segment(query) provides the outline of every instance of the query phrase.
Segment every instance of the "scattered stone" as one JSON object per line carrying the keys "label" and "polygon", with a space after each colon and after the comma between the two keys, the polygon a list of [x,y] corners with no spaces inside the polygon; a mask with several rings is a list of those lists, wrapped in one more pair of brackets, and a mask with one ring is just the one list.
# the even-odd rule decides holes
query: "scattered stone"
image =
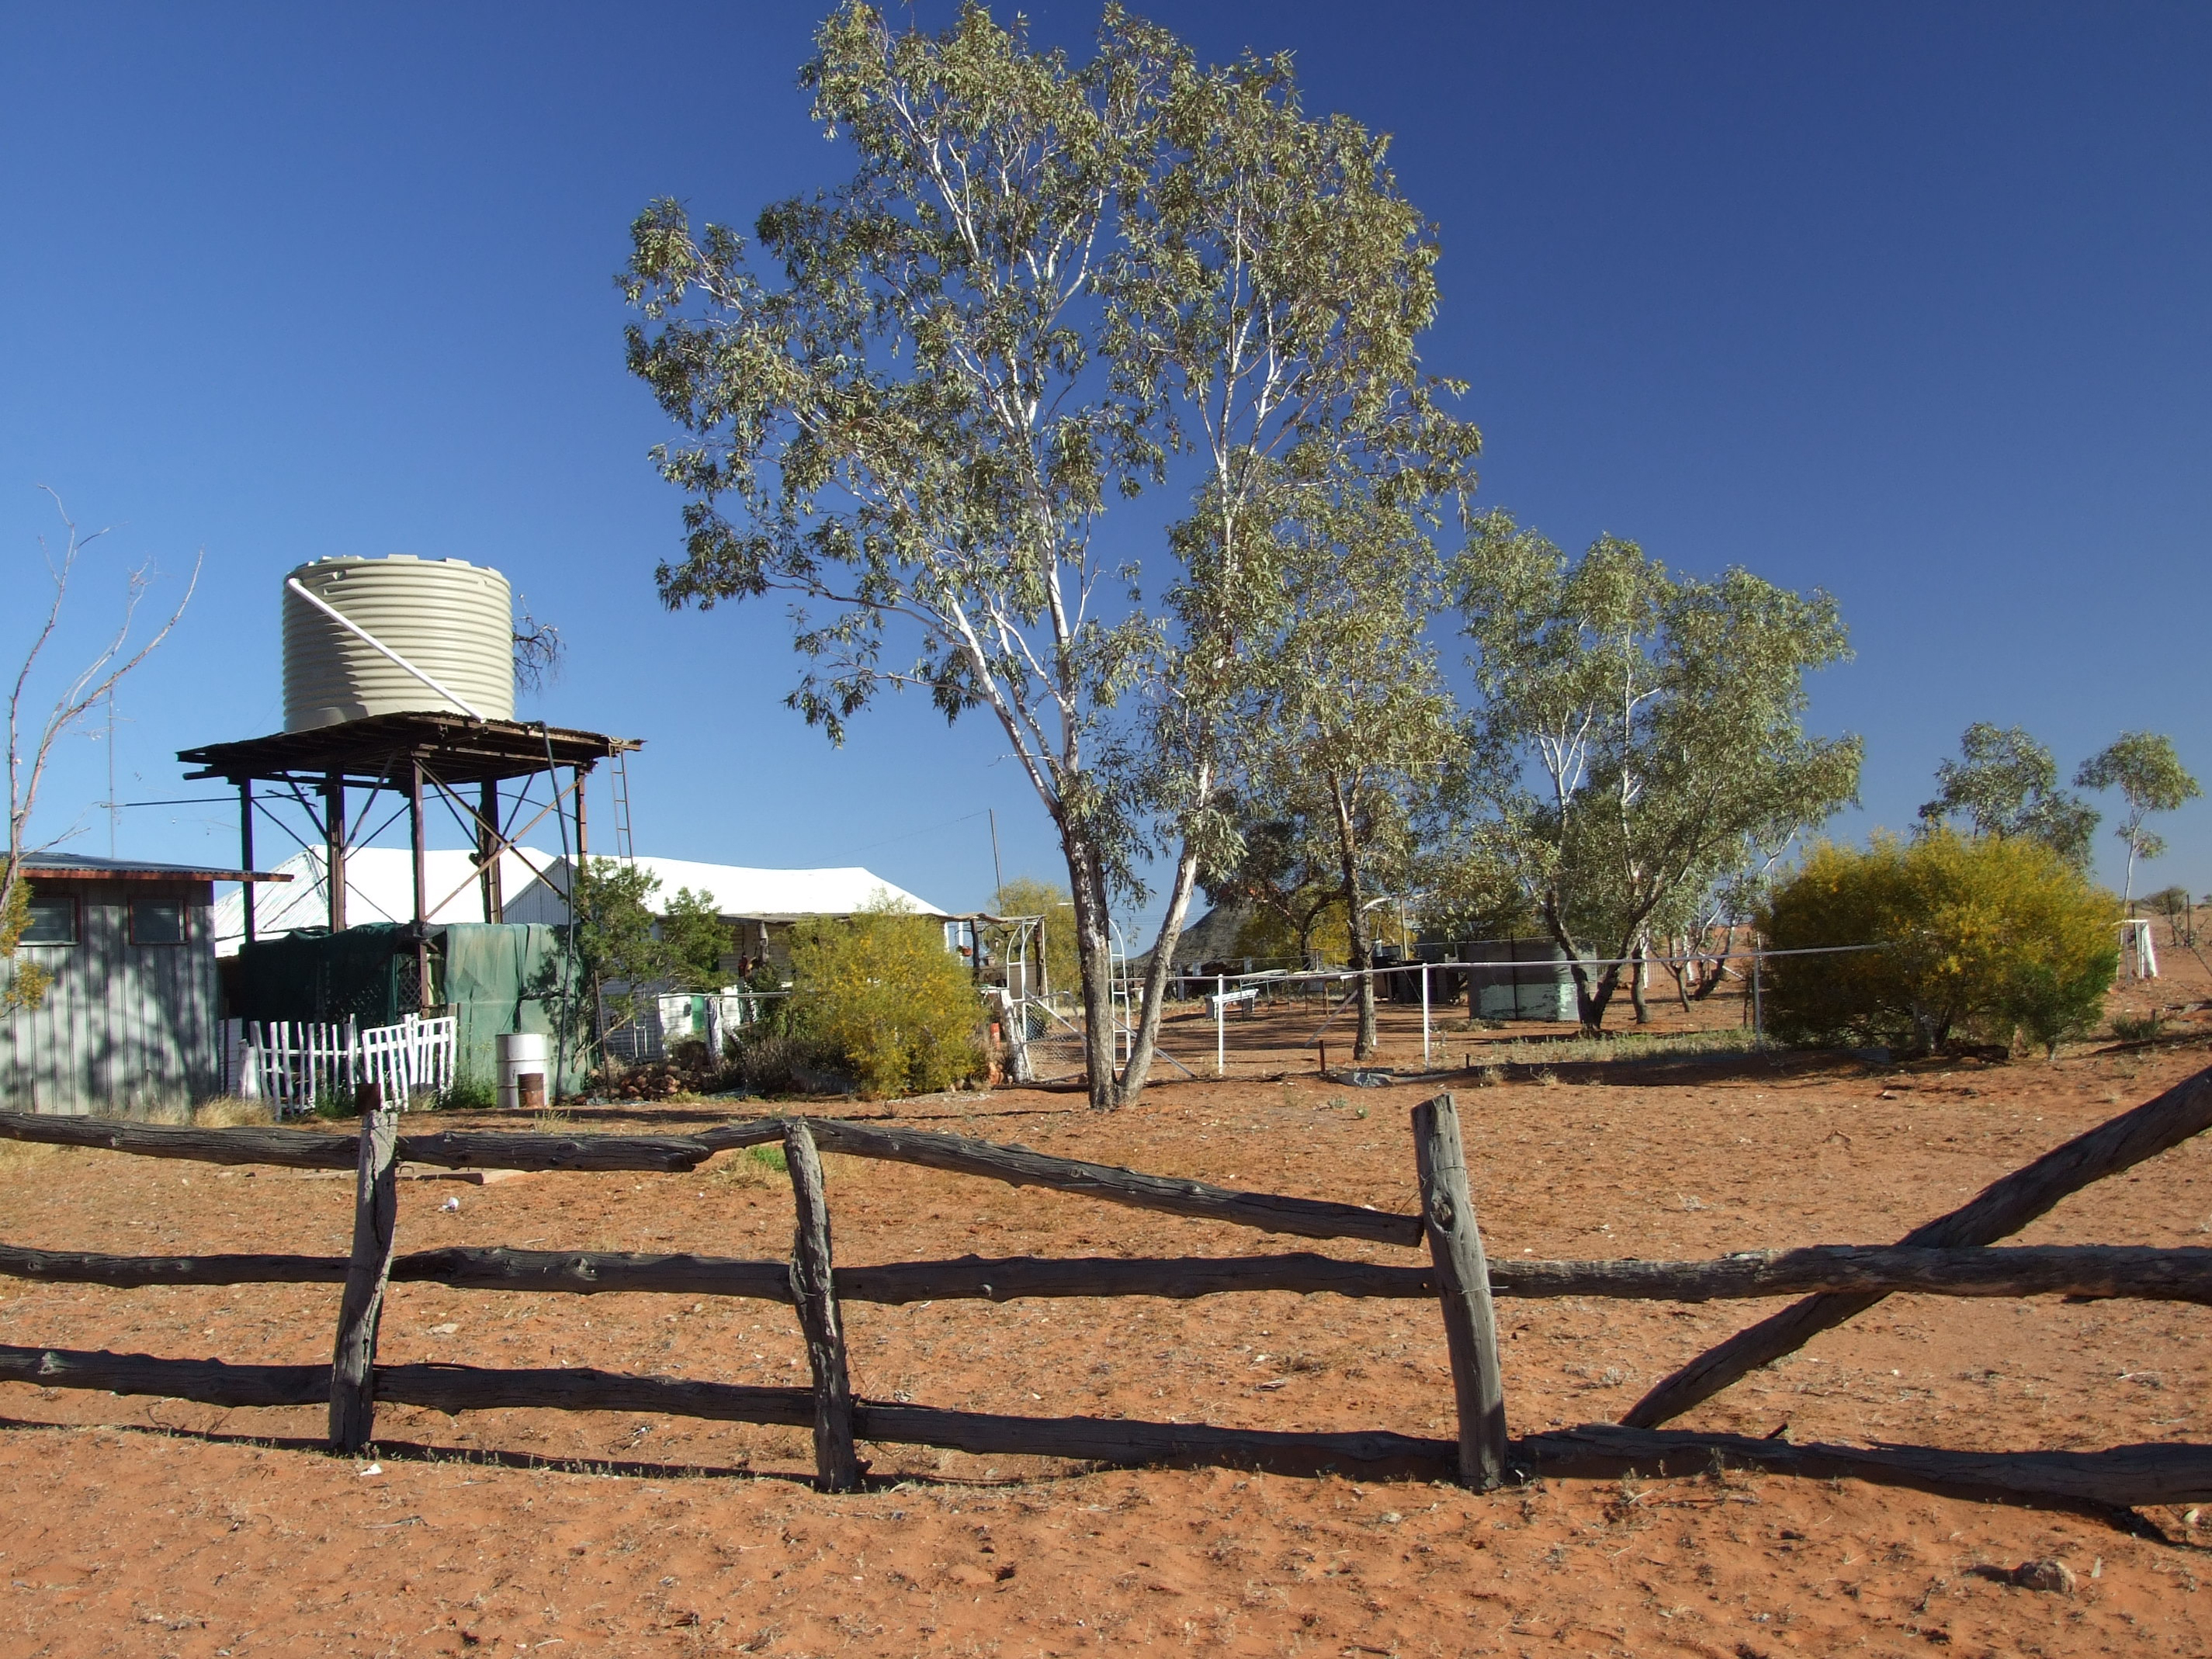
{"label": "scattered stone", "polygon": [[2011,1583],[2019,1587],[2040,1591],[2052,1591],[2071,1595],[2075,1589],[2075,1575],[2061,1559],[2047,1557],[2027,1561],[2016,1567],[2010,1575]]}

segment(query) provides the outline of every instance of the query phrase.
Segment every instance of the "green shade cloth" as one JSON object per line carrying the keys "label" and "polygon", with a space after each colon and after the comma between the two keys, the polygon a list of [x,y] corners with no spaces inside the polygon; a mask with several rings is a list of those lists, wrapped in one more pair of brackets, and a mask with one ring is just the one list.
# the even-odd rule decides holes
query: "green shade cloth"
{"label": "green shade cloth", "polygon": [[[296,934],[246,945],[223,975],[228,1017],[253,1021],[290,1021],[342,1024],[349,1016],[361,1028],[390,1025],[422,1005],[416,985],[416,959],[410,930],[404,925],[373,923],[336,933]],[[446,1005],[457,1018],[456,1075],[490,1085],[497,1079],[496,1037],[512,1031],[552,1035],[562,1014],[565,978],[573,997],[573,968],[563,951],[561,928],[548,925],[456,924],[432,930],[430,1006]],[[562,1060],[562,1084],[571,1087],[585,1074],[579,1049],[573,1045]],[[589,1029],[580,1006],[569,1023],[578,1030]]]}
{"label": "green shade cloth", "polygon": [[[497,1079],[496,1036],[514,1031],[552,1036],[561,1020],[564,988],[573,994],[572,970],[563,951],[561,928],[544,924],[453,924],[435,931],[442,960],[442,999],[458,1018],[457,1073],[490,1083]],[[577,1052],[572,1048],[562,1061],[569,1087],[583,1075]]]}
{"label": "green shade cloth", "polygon": [[299,933],[246,945],[223,975],[228,1017],[247,1020],[343,1024],[349,1016],[362,1027],[387,1025],[419,1006],[415,948],[409,928],[398,924],[371,924],[337,933]]}

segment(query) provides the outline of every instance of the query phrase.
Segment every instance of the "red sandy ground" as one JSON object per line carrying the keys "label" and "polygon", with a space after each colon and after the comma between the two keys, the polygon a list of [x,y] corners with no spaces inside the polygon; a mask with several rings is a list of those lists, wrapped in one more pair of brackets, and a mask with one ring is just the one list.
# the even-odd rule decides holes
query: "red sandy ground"
{"label": "red sandy ground", "polygon": [[[2088,1515],[1961,1501],[1864,1484],[1765,1478],[1555,1483],[1480,1498],[1448,1486],[1167,1470],[1085,1472],[1044,1462],[866,1446],[878,1484],[859,1497],[812,1492],[803,1433],[621,1415],[384,1410],[375,1463],[319,1453],[319,1411],[241,1411],[0,1384],[0,1653],[32,1654],[1070,1654],[1151,1647],[1263,1654],[2200,1654],[2198,1581],[2211,1573],[2194,1514],[2153,1513],[2166,1543]],[[1690,1257],[1766,1246],[1892,1240],[2011,1168],[2204,1065],[2207,1044],[2081,1050],[2053,1063],[1905,1069],[1751,1060],[1461,1091],[1470,1164],[1493,1255]],[[863,1394],[978,1409],[1449,1435],[1452,1402],[1438,1318],[1424,1304],[1270,1296],[848,1309],[856,1386]],[[1998,1449],[2203,1438],[2206,1311],[2192,1306],[1897,1297],[1686,1419],[1755,1434]],[[1176,1082],[1111,1117],[1042,1091],[901,1103],[898,1119],[1218,1183],[1408,1208],[1414,1203],[1407,1112],[1433,1085],[1350,1089],[1304,1073],[1279,1081]],[[383,1324],[387,1359],[598,1366],[745,1382],[802,1381],[805,1362],[787,1310],[733,1300],[474,1293],[397,1285]],[[0,1239],[126,1252],[347,1248],[347,1182],[13,1146],[0,1161]],[[781,1255],[792,1220],[782,1178],[732,1154],[689,1176],[545,1176],[488,1186],[424,1179],[402,1188],[400,1248],[471,1243]],[[837,1253],[854,1263],[961,1255],[1263,1253],[1286,1241],[923,1170],[830,1158]],[[118,1291],[5,1284],[0,1340],[259,1361],[326,1362],[336,1293],[321,1286]],[[1652,1381],[1770,1304],[1502,1304],[1509,1411],[1522,1428],[1616,1418]],[[2191,1144],[2062,1205],[2026,1241],[2200,1244],[2212,1228],[2212,1146]],[[2208,975],[2178,951],[2168,979],[2115,1000],[2123,1009],[2204,998]],[[575,1113],[575,1127],[690,1127],[721,1111],[720,1107]],[[1990,1571],[2051,1555],[2072,1566],[2073,1595],[2012,1588]],[[1397,1057],[1419,1042],[1393,1014]]]}

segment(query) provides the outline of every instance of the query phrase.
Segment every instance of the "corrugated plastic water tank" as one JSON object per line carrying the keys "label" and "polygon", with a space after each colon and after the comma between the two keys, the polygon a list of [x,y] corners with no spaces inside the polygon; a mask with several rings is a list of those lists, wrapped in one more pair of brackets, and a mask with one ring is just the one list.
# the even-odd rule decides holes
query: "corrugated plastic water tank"
{"label": "corrugated plastic water tank", "polygon": [[514,697],[510,587],[500,572],[455,559],[433,560],[397,554],[385,558],[338,557],[319,560],[292,571],[283,594],[285,730],[295,732],[387,713],[462,710],[292,589],[293,580],[488,719],[512,720]]}

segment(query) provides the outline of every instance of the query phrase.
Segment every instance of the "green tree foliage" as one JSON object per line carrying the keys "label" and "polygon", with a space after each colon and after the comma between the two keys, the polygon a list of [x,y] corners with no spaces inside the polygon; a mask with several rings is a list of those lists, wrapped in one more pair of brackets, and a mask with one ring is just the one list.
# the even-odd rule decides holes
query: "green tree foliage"
{"label": "green tree foliage", "polygon": [[4,969],[4,978],[0,978],[0,1013],[40,1006],[52,981],[52,975],[38,963],[15,959],[20,942],[29,924],[31,889],[27,879],[18,878],[12,856],[0,861],[0,969]]}
{"label": "green tree foliage", "polygon": [[940,924],[887,902],[851,919],[817,921],[794,930],[792,954],[793,988],[788,1017],[794,1033],[840,1054],[863,1095],[884,1097],[944,1090],[979,1073],[982,1061],[978,1034],[982,1003],[961,959],[945,947]]}
{"label": "green tree foliage", "polygon": [[2020,836],[2042,842],[2086,875],[2091,861],[2092,840],[2100,816],[2093,806],[2058,787],[2058,771],[2051,752],[2018,726],[2003,730],[1978,721],[1961,735],[1960,759],[1940,762],[1937,769],[1938,796],[1918,810],[1922,822],[1936,826],[1963,817],[1973,834],[2000,838]]}
{"label": "green tree foliage", "polygon": [[1432,861],[1430,887],[1421,907],[1423,938],[1456,948],[1468,944],[1527,938],[1544,930],[1513,868],[1492,858],[1452,854],[1449,849]]}
{"label": "green tree foliage", "polygon": [[1808,737],[1803,730],[1806,673],[1848,657],[1845,630],[1827,594],[1796,595],[1737,568],[1712,583],[1672,576],[1633,544],[1602,537],[1577,561],[1502,514],[1490,514],[1455,562],[1456,591],[1481,700],[1469,720],[1469,783],[1481,811],[1468,829],[1465,855],[1510,872],[1551,937],[1572,960],[1583,1027],[1595,1035],[1622,976],[1621,961],[1643,953],[1649,938],[1677,930],[1696,899],[1856,798],[1860,741]]}
{"label": "green tree foliage", "polygon": [[[634,862],[597,857],[581,865],[571,899],[575,954],[582,985],[605,994],[609,1030],[623,1028],[637,1019],[642,1000],[668,981],[676,965],[667,943],[660,935],[651,901],[661,886],[659,878]],[[582,1022],[586,1026],[594,1016],[585,1009]]]}
{"label": "green tree foliage", "polygon": [[668,981],[674,988],[690,993],[714,992],[730,981],[723,968],[724,958],[732,952],[735,941],[732,928],[722,918],[712,894],[680,888],[664,907],[658,924],[666,955]]}
{"label": "green tree foliage", "polygon": [[[1003,884],[994,896],[992,914],[1007,917],[1030,916],[1042,918],[1042,986],[1054,993],[1072,989],[1080,983],[1072,898],[1066,887],[1033,876],[1018,876]],[[1011,930],[1005,930],[991,943],[1002,959],[1010,947]],[[1038,960],[1034,940],[1030,948],[1031,963]]]}
{"label": "green tree foliage", "polygon": [[1279,636],[1262,655],[1271,666],[1245,727],[1243,774],[1271,809],[1266,821],[1303,826],[1298,840],[1315,863],[1329,870],[1332,897],[1345,923],[1348,964],[1360,975],[1354,1058],[1366,1060],[1376,1051],[1375,908],[1411,888],[1421,839],[1419,823],[1456,746],[1456,708],[1424,631],[1441,601],[1443,568],[1419,508],[1383,491],[1312,489],[1282,527],[1284,597]]}
{"label": "green tree foliage", "polygon": [[[818,119],[855,162],[848,180],[762,212],[757,261],[742,235],[657,201],[635,222],[625,291],[644,320],[629,332],[629,362],[686,435],[658,453],[665,477],[688,493],[686,556],[659,574],[670,605],[795,595],[795,644],[807,664],[790,702],[833,737],[884,687],[925,687],[949,720],[974,709],[995,721],[1056,827],[1067,869],[1087,1020],[1092,1104],[1126,1103],[1149,1074],[1164,985],[1200,860],[1227,829],[1216,807],[1226,742],[1249,681],[1255,611],[1281,604],[1273,528],[1302,481],[1358,475],[1431,494],[1458,487],[1477,445],[1474,428],[1442,415],[1413,344],[1435,311],[1434,239],[1383,163],[1384,143],[1349,121],[1304,115],[1285,59],[1202,69],[1174,38],[1109,7],[1090,63],[1040,51],[972,3],[945,33],[893,30],[873,8],[848,0],[823,25],[804,76]],[[1109,896],[1142,894],[1139,866],[1158,850],[1172,872],[1139,1030],[1117,1078],[1109,1002]],[[1142,595],[1136,568],[1097,546],[1111,504],[1172,481],[1193,491]]]}
{"label": "green tree foliage", "polygon": [[1307,810],[1319,803],[1310,793],[1295,801],[1271,800],[1261,805],[1255,791],[1236,799],[1229,812],[1237,828],[1231,858],[1222,865],[1201,869],[1200,882],[1213,905],[1236,905],[1249,913],[1237,941],[1237,954],[1279,959],[1279,964],[1307,968],[1319,964],[1315,939],[1326,928],[1342,922],[1340,878],[1332,846]]}
{"label": "green tree foliage", "polygon": [[2151,812],[2172,812],[2203,793],[2199,782],[2182,767],[2172,740],[2165,735],[2140,732],[2126,733],[2082,765],[2074,780],[2077,787],[2101,791],[2118,787],[2126,805],[2117,833],[2129,849],[2123,902],[2132,901],[2132,883],[2136,863],[2161,856],[2166,847],[2162,838],[2145,827]]}
{"label": "green tree foliage", "polygon": [[1786,1041],[1820,1042],[1855,1040],[1929,1052],[1961,1036],[2009,1044],[2022,1036],[2052,1050],[2063,1037],[2095,1024],[2118,963],[2116,901],[2046,845],[2031,837],[1964,837],[1939,827],[1908,842],[1882,836],[1863,851],[1821,843],[1774,892],[1759,921],[1771,946],[1781,951],[1839,945],[1881,945],[1877,951],[1776,958],[1765,1003],[1769,1024]]}

